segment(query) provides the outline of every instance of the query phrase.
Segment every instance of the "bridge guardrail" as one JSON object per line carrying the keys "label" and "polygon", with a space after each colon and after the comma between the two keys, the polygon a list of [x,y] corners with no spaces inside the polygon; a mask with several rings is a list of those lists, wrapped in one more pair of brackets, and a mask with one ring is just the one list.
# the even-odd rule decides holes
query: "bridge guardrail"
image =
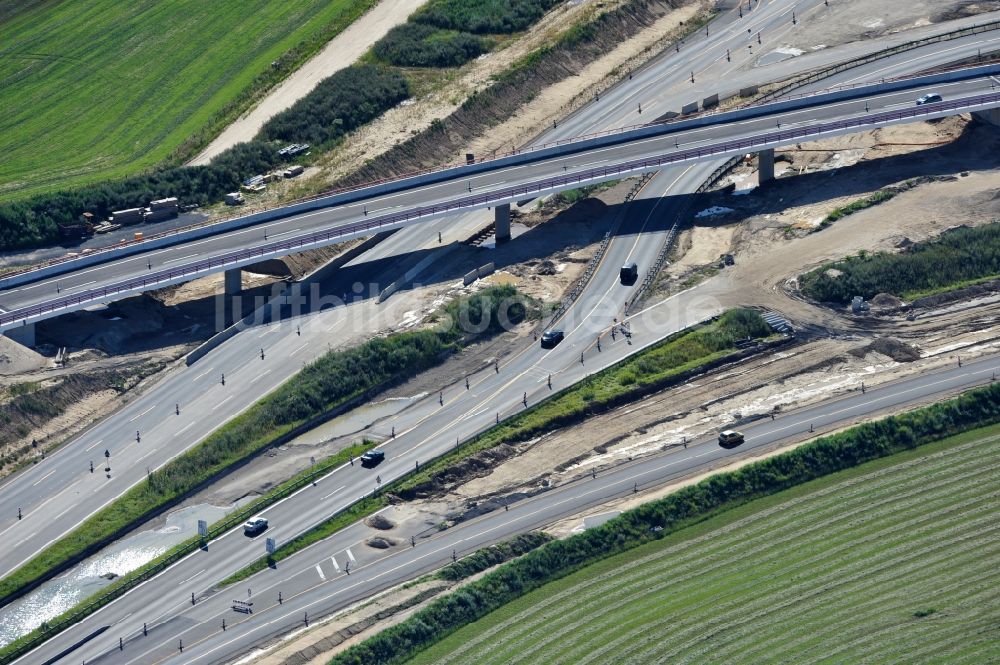
{"label": "bridge guardrail", "polygon": [[0,329],[10,328],[20,320],[27,324],[27,319],[124,294],[145,291],[206,273],[214,269],[238,267],[270,257],[308,249],[312,246],[342,239],[347,235],[363,233],[367,235],[423,218],[433,217],[459,210],[496,205],[537,195],[550,190],[621,177],[703,157],[753,151],[786,144],[839,130],[868,127],[891,121],[914,119],[947,111],[956,111],[993,104],[1000,105],[1000,93],[989,93],[924,105],[771,132],[697,148],[683,149],[662,155],[633,160],[610,166],[604,166],[444,202],[385,215],[366,221],[308,234],[303,236],[230,253],[178,268],[158,271],[142,278],[135,278],[114,286],[93,289],[74,295],[0,314]]}

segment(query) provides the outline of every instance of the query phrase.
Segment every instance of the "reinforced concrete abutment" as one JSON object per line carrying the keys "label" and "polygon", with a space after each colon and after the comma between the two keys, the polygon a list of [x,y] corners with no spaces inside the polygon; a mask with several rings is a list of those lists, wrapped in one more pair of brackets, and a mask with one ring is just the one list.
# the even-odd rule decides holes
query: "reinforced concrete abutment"
{"label": "reinforced concrete abutment", "polygon": [[1000,108],[994,108],[975,112],[973,114],[977,119],[1000,128]]}
{"label": "reinforced concrete abutment", "polygon": [[774,149],[767,149],[758,152],[758,185],[762,185],[765,183],[774,179]]}
{"label": "reinforced concrete abutment", "polygon": [[495,236],[497,244],[511,240],[511,232],[510,223],[511,219],[510,210],[510,204],[503,204],[494,208],[495,214]]}
{"label": "reinforced concrete abutment", "polygon": [[2,333],[10,339],[28,348],[34,348],[36,344],[36,330],[34,322],[15,328],[10,329]]}

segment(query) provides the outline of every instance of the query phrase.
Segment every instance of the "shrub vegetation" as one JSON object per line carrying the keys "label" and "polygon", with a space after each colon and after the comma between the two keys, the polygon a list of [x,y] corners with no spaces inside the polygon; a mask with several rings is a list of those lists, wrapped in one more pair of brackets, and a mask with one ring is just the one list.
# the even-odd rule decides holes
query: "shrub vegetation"
{"label": "shrub vegetation", "polygon": [[478,34],[509,34],[523,30],[539,20],[548,10],[558,4],[560,0],[431,0],[413,15],[412,21],[452,30],[462,30]]}
{"label": "shrub vegetation", "polygon": [[441,29],[430,25],[411,22],[407,22],[392,29],[373,46],[373,53],[379,59],[390,64],[403,67],[456,67],[488,51],[492,44],[488,39],[465,32]]}
{"label": "shrub vegetation", "polygon": [[954,286],[1000,274],[1000,223],[993,223],[971,228],[956,228],[936,238],[915,244],[903,253],[863,253],[821,266],[799,277],[801,291],[817,301],[847,304],[856,294],[868,298],[880,293],[888,293],[903,298],[909,298],[915,295],[946,290]]}

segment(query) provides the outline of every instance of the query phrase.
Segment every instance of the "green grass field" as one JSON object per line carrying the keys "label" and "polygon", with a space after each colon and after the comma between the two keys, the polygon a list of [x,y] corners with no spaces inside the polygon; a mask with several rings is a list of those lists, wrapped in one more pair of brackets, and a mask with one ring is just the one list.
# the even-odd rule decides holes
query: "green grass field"
{"label": "green grass field", "polygon": [[423,663],[640,663],[713,662],[717,663],[1000,662],[997,629],[1000,609],[1000,425],[965,434],[830,476],[727,512],[658,541],[601,562],[541,588],[455,633],[410,662]]}
{"label": "green grass field", "polygon": [[375,0],[215,0],[171,0],[167,2],[148,0],[34,1],[0,0],[0,140],[0,196],[6,198],[136,173],[159,162],[218,116],[229,103],[245,94],[257,76],[270,70],[271,63],[295,47],[293,59],[315,49],[358,15]]}

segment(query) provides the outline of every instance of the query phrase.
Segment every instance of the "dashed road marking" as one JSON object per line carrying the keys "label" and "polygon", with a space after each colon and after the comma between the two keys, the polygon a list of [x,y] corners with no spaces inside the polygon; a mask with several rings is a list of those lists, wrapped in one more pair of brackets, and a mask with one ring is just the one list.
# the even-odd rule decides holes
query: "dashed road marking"
{"label": "dashed road marking", "polygon": [[355,557],[349,548],[345,549],[347,555],[352,562],[356,562],[356,561]]}
{"label": "dashed road marking", "polygon": [[320,565],[316,563],[315,568],[321,579],[325,581],[326,577]]}
{"label": "dashed road marking", "polygon": [[331,556],[331,561],[334,567],[337,572],[340,572],[341,569],[335,557]]}

